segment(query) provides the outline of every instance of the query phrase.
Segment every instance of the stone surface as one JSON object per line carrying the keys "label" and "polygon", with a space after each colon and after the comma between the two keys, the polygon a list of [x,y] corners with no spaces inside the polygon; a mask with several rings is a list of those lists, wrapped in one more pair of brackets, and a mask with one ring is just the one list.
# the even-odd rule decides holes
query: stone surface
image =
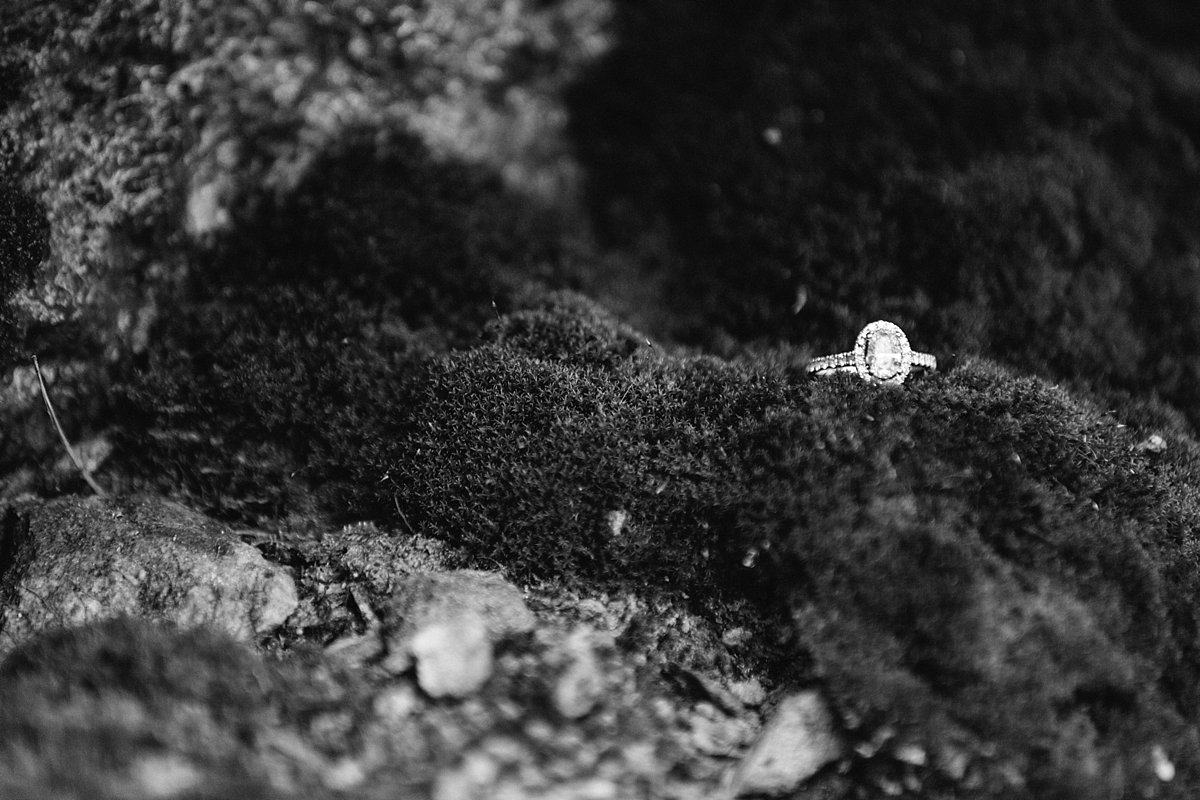
{"label": "stone surface", "polygon": [[1168,448],[1167,442],[1162,435],[1155,433],[1137,445],[1135,449],[1140,452],[1156,454],[1164,453]]}
{"label": "stone surface", "polygon": [[590,641],[589,630],[581,628],[573,632],[564,643],[568,661],[565,669],[560,675],[554,685],[553,700],[556,710],[567,719],[577,719],[589,714],[604,694],[604,681],[600,663]]}
{"label": "stone surface", "polygon": [[690,714],[691,743],[696,750],[707,755],[725,758],[737,756],[753,738],[754,730],[746,719],[728,716],[709,704],[702,703]]}
{"label": "stone surface", "polygon": [[766,700],[766,691],[761,681],[756,678],[751,678],[746,680],[732,682],[729,686],[729,692],[747,707],[758,707]]}
{"label": "stone surface", "polygon": [[[231,270],[195,269],[218,303],[201,314],[165,301],[149,358],[96,364],[99,373],[158,372],[139,392],[160,404],[146,435],[172,444],[137,474],[160,477],[164,492],[230,486],[228,514],[305,511],[271,494],[282,475],[331,493],[339,513],[358,507],[468,545],[516,575],[574,579],[594,593],[614,576],[636,591],[691,593],[724,627],[744,588],[765,587],[779,602],[779,618],[759,615],[743,652],[710,651],[696,632],[665,618],[621,637],[653,675],[655,657],[710,675],[744,675],[782,645],[805,654],[770,683],[821,679],[840,706],[893,723],[929,748],[928,757],[874,743],[847,780],[919,760],[951,777],[1091,798],[1119,779],[1125,796],[1152,796],[1139,782],[1179,774],[1157,791],[1197,797],[1196,689],[1195,432],[1149,402],[1160,395],[1196,420],[1195,327],[1200,246],[1194,224],[1197,57],[1155,38],[1195,34],[1176,0],[1155,6],[1177,32],[1134,26],[1135,3],[1056,4],[1047,12],[990,4],[981,15],[941,3],[918,7],[757,4],[742,12],[680,2],[622,5],[618,45],[565,111],[587,167],[602,249],[524,246],[459,171],[426,168],[420,141],[393,171],[341,134],[356,126],[367,140],[388,130],[369,124],[390,76],[426,85],[465,115],[422,104],[412,129],[452,160],[490,163],[509,186],[503,144],[513,139],[488,111],[537,122],[546,103],[520,103],[526,80],[505,80],[511,51],[519,75],[557,69],[552,44],[531,49],[515,3],[483,3],[499,24],[470,25],[471,4],[430,2],[412,18],[356,22],[373,4],[289,3],[161,4],[162,14],[121,14],[123,3],[49,4],[26,63],[37,79],[10,129],[36,162],[30,180],[56,233],[50,268],[90,254],[145,297],[142,267],[184,279],[161,243],[185,217],[179,203],[196,189],[200,236],[233,213]],[[449,351],[408,368],[418,325],[474,338],[477,319],[457,310],[490,300],[500,316],[512,296],[461,278],[513,269],[555,286],[557,256],[662,303],[662,353],[598,370],[572,337],[532,346],[558,326],[535,327],[524,345]],[[910,324],[922,347],[962,356],[952,372],[890,395],[835,381],[797,382],[796,357],[844,348],[845,336],[873,310]],[[392,561],[368,540],[355,554],[368,579],[326,563],[330,617],[314,617],[310,644],[360,626],[343,582],[372,580],[367,600],[391,596]],[[537,719],[562,666],[539,662],[543,649],[498,648],[491,684],[507,706]],[[314,286],[348,273],[364,313],[343,318],[342,294],[318,289],[312,306],[256,303],[285,291],[304,249]],[[64,420],[81,438],[110,425],[103,393],[62,392]],[[1128,390],[1146,404],[1082,400],[1025,376]],[[313,703],[320,715],[356,702],[341,673]],[[670,355],[680,343],[735,363],[686,370]],[[993,736],[939,748],[945,717]],[[222,277],[262,270],[232,314]],[[264,219],[238,220],[237,196],[266,198]],[[615,691],[577,727],[594,732],[622,697]],[[289,195],[310,164],[319,181],[294,191],[311,209],[292,214]],[[100,304],[141,320],[142,312],[101,287]],[[183,605],[189,615],[218,603],[200,587]],[[1128,452],[1154,429],[1142,452],[1171,447],[1150,463]],[[325,192],[379,173],[366,192]],[[661,775],[689,772],[663,747]],[[242,432],[259,428],[259,450],[238,447]],[[754,341],[773,351],[765,360],[741,357]],[[225,176],[238,182],[229,199],[210,187]],[[65,351],[81,324],[46,342]],[[459,740],[478,736],[474,717],[464,716]],[[421,263],[445,281],[417,285]],[[839,46],[862,32],[871,52]],[[409,392],[412,379],[429,371],[439,378]],[[663,721],[689,719],[664,701]],[[5,463],[38,464],[18,448]],[[257,243],[277,213],[279,234]],[[722,753],[717,726],[702,741]],[[654,697],[616,707],[655,709]],[[222,341],[250,342],[211,357]],[[165,94],[194,88],[196,103]],[[455,727],[432,715],[438,737]],[[175,25],[197,8],[197,26]],[[494,205],[526,206],[519,194]]]}
{"label": "stone surface", "polygon": [[834,727],[834,719],[823,698],[816,691],[807,691],[789,696],[782,701],[752,748],[733,775],[732,795],[738,797],[752,795],[779,795],[793,791],[823,767],[842,756],[843,745]]}
{"label": "stone surface", "polygon": [[1176,772],[1175,766],[1166,754],[1161,745],[1156,745],[1152,748],[1151,755],[1155,775],[1161,782],[1170,782],[1175,778]]}
{"label": "stone surface", "polygon": [[489,642],[532,631],[536,620],[525,602],[522,592],[497,573],[474,570],[452,570],[405,576],[397,581],[389,606],[384,611],[385,635],[388,651],[384,666],[392,672],[402,672],[411,665],[413,643],[416,636],[425,629],[436,625],[462,626],[461,617],[477,616]]}
{"label": "stone surface", "polygon": [[160,756],[145,756],[134,763],[130,771],[134,782],[146,798],[170,798],[194,792],[202,783],[203,775],[199,769],[182,757],[174,755],[162,755]]}
{"label": "stone surface", "polygon": [[69,498],[8,508],[0,544],[6,566],[0,578],[0,653],[6,652],[38,630],[82,624],[125,614],[186,625],[213,625],[245,640],[264,635],[278,627],[297,606],[297,591],[290,575],[212,520],[176,504],[160,499]]}
{"label": "stone surface", "polygon": [[417,680],[422,689],[432,697],[464,697],[478,691],[491,675],[493,667],[492,644],[486,623],[481,615],[473,611],[465,611],[459,615],[448,619],[427,624],[420,628],[409,643],[409,651],[416,662]]}

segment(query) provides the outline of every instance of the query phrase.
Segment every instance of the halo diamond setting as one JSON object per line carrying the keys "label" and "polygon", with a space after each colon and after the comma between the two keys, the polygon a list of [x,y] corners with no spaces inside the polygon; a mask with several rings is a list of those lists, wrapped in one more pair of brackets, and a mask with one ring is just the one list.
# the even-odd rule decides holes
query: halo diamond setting
{"label": "halo diamond setting", "polygon": [[858,335],[853,351],[814,358],[807,367],[808,372],[814,374],[854,371],[867,382],[894,385],[901,385],[915,369],[931,371],[936,370],[936,358],[930,354],[913,352],[907,337],[900,327],[888,321],[875,321],[864,327]]}

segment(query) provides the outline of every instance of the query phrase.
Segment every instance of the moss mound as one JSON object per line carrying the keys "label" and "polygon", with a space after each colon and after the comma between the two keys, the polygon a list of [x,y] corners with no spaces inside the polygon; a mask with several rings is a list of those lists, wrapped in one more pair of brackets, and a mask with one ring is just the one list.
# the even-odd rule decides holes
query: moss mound
{"label": "moss mound", "polygon": [[[788,609],[795,657],[833,693],[846,719],[865,740],[884,729],[943,761],[965,753],[981,772],[980,796],[1004,796],[1013,774],[1033,793],[1126,792],[1156,787],[1154,748],[1171,753],[1181,776],[1172,787],[1189,787],[1195,704],[1200,698],[1200,647],[1193,610],[1200,601],[1200,583],[1191,554],[1200,511],[1195,491],[1200,449],[1178,430],[1148,428],[1154,407],[1133,406],[1119,416],[1073,398],[1060,388],[977,361],[899,389],[867,386],[853,377],[809,380],[788,363],[668,355],[576,296],[557,296],[498,320],[475,348],[446,352],[399,350],[362,385],[348,381],[359,369],[315,350],[285,363],[360,391],[345,391],[335,409],[298,424],[271,415],[294,404],[294,387],[256,395],[254,420],[271,420],[270,438],[291,444],[279,471],[307,463],[309,481],[337,481],[339,507],[453,542],[482,564],[501,563],[517,578],[565,580],[578,585],[685,593],[701,608],[749,596],[767,616]],[[224,442],[266,439],[266,429],[250,426]],[[1164,448],[1142,444],[1158,429]]]}
{"label": "moss mound", "polygon": [[1195,212],[1197,61],[1193,53],[1162,47],[1170,3],[1132,11],[1129,4],[1080,2],[955,4],[932,0],[898,6],[869,0],[847,4],[750,2],[734,6],[666,1],[618,4],[618,45],[576,85],[571,102],[574,135],[587,170],[598,224],[611,241],[651,259],[663,245],[645,246],[665,234],[674,258],[659,260],[666,274],[655,331],[718,348],[724,339],[804,342],[818,353],[842,350],[864,320],[893,319],[931,349],[987,356],[1047,376],[1133,391],[1155,390],[1197,421],[1197,252]]}
{"label": "moss mound", "polygon": [[[617,2],[617,44],[573,86],[570,123],[605,252],[566,227],[570,192],[536,191],[574,168],[557,135],[515,137],[544,114],[581,62],[592,23],[577,3],[530,3],[525,17],[450,8],[491,46],[477,50],[420,8],[254,2],[201,14],[196,3],[108,2],[0,12],[12,46],[0,69],[23,88],[0,94],[4,119],[22,131],[0,168],[39,202],[0,202],[0,225],[23,243],[0,266],[5,301],[27,283],[49,225],[48,281],[17,299],[52,322],[88,306],[99,315],[57,341],[105,365],[80,384],[116,382],[87,408],[114,428],[113,485],[173,492],[229,519],[288,526],[363,519],[449,542],[476,566],[501,564],[516,579],[681,599],[714,619],[734,605],[786,622],[758,652],[788,651],[773,667],[779,682],[821,682],[857,749],[846,774],[901,781],[919,772],[928,792],[970,797],[1192,797],[1200,788],[1196,710],[1200,705],[1199,450],[1194,437],[1200,405],[1200,240],[1195,232],[1199,63],[1166,23],[1177,3],[1141,17],[1129,3],[886,4]],[[809,353],[842,351],[862,322],[893,318],[921,349],[958,357],[958,367],[894,390],[842,376],[809,381],[800,368]],[[142,634],[114,627],[66,641],[74,659],[107,663],[103,648],[143,653]],[[656,344],[580,293],[601,286],[660,334]],[[24,442],[0,453],[6,471],[37,447]],[[14,686],[35,673],[9,666]],[[206,666],[212,647],[188,643]],[[652,277],[643,297],[629,276]]]}
{"label": "moss mound", "polygon": [[385,488],[413,525],[461,542],[525,575],[572,574],[678,586],[699,598],[764,586],[795,613],[797,645],[848,709],[868,727],[890,725],[946,759],[958,741],[978,756],[994,744],[991,792],[1014,765],[1033,793],[1115,792],[1158,786],[1151,754],[1156,744],[1182,756],[1192,747],[1191,711],[1200,688],[1193,612],[1200,588],[1189,552],[1199,509],[1190,486],[1198,467],[1196,445],[1184,439],[1158,460],[1137,450],[1138,433],[1046,384],[977,363],[901,391],[863,386],[854,379],[804,382],[742,364],[641,354],[612,369],[531,357],[517,348],[490,345],[438,358],[426,366],[397,407],[380,465]]}
{"label": "moss mound", "polygon": [[[347,454],[372,447],[417,355],[477,342],[483,324],[517,302],[548,303],[563,319],[570,309],[587,305],[546,293],[542,283],[574,283],[578,268],[557,238],[561,225],[552,215],[514,206],[512,196],[487,169],[435,162],[424,145],[409,136],[396,136],[387,147],[353,145],[311,167],[311,175],[288,201],[268,207],[214,248],[192,256],[193,274],[157,298],[163,309],[146,328],[142,354],[119,361],[111,371],[116,385],[105,411],[116,422],[123,450],[156,487],[182,489],[215,513],[253,519],[284,516],[318,483],[335,499],[357,475]],[[534,331],[516,320],[501,336],[533,338]],[[354,514],[344,498],[332,500],[339,513]],[[584,343],[577,338],[558,341],[560,349]],[[242,454],[231,463],[227,446]]]}
{"label": "moss mound", "polygon": [[[376,219],[339,242],[367,261],[393,255],[388,223],[398,220],[398,237],[457,215],[488,225],[494,216],[515,216],[474,202],[502,184],[548,206],[575,192],[576,169],[552,120],[561,117],[559,89],[602,42],[606,10],[578,0],[513,8],[502,3],[417,5],[343,0],[314,7],[285,0],[216,4],[200,1],[108,0],[90,4],[67,2],[0,8],[0,114],[6,134],[0,153],[0,177],[30,193],[43,207],[49,252],[37,254],[38,280],[18,287],[3,268],[2,299],[23,288],[17,322],[78,320],[83,338],[98,341],[114,357],[142,349],[141,335],[175,285],[207,267],[206,251],[231,237],[237,243],[283,206],[290,212],[288,231],[311,230],[301,219],[314,198],[295,195],[332,179],[340,196],[319,212],[319,227],[364,208],[358,222],[382,213],[376,202],[391,203],[389,221]],[[447,314],[472,280],[461,276],[423,309]],[[446,271],[456,265],[437,243],[427,240],[421,266]],[[440,243],[460,254],[473,243],[453,240]],[[325,167],[353,150],[337,174]],[[210,282],[224,279],[211,273],[196,279]]]}

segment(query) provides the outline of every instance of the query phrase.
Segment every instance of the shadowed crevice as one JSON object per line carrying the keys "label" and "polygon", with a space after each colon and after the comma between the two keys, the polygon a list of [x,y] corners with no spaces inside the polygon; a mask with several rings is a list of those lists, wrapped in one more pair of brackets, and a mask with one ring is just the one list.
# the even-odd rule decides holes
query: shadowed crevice
{"label": "shadowed crevice", "polygon": [[14,357],[22,337],[22,321],[11,307],[9,302],[13,294],[31,285],[39,268],[49,253],[49,224],[44,211],[38,203],[0,177],[0,368],[8,366],[10,360]]}

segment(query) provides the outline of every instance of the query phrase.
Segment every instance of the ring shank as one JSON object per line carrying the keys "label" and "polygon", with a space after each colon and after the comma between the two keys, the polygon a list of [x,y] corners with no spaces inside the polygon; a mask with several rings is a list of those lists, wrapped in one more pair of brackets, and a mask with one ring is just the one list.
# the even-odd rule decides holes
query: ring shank
{"label": "ring shank", "polygon": [[[830,372],[847,372],[856,371],[855,355],[853,351],[844,352],[816,357],[811,360],[806,368],[807,372],[811,374]],[[927,353],[913,352],[911,362],[912,369],[922,369],[928,371],[937,371],[937,360],[935,356]]]}
{"label": "ring shank", "polygon": [[936,371],[937,367],[937,358],[931,354],[926,353],[912,352],[912,368],[917,369],[923,369],[929,371]]}
{"label": "ring shank", "polygon": [[853,351],[844,352],[816,357],[812,359],[806,367],[806,371],[813,375],[820,372],[847,371],[856,371],[855,360],[855,355]]}

